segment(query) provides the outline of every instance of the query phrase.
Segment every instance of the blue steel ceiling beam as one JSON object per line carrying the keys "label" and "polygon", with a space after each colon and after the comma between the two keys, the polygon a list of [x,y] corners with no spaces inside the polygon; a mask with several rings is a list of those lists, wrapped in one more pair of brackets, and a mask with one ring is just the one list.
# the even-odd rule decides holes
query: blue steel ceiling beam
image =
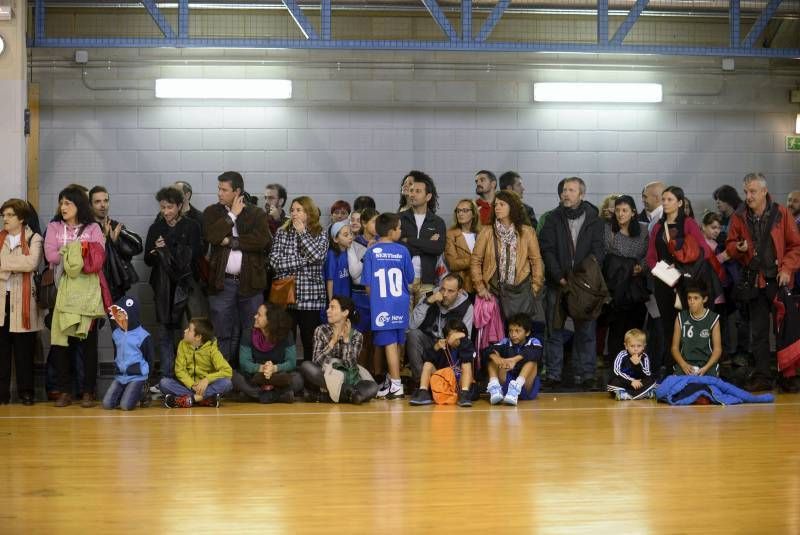
{"label": "blue steel ceiling beam", "polygon": [[747,35],[741,45],[746,48],[752,48],[765,29],[767,25],[774,15],[780,5],[782,0],[769,0],[766,7],[760,14],[758,18],[751,28]]}
{"label": "blue steel ceiling beam", "polygon": [[461,0],[461,41],[472,41],[472,0]]}
{"label": "blue steel ceiling beam", "polygon": [[534,42],[529,43],[460,41],[451,42],[447,41],[350,40],[262,39],[216,39],[200,38],[178,39],[150,38],[45,38],[40,41],[30,42],[30,46],[45,48],[144,48],[167,47],[208,48],[276,48],[299,49],[414,50],[484,52],[570,52],[590,53],[653,54],[686,56],[796,58],[800,57],[800,48],[761,48],[648,45],[608,45],[602,46],[592,43]]}
{"label": "blue steel ceiling beam", "polygon": [[35,19],[34,34],[37,41],[45,38],[45,4],[44,0],[35,0]]}
{"label": "blue steel ceiling beam", "polygon": [[492,11],[483,24],[475,41],[480,43],[485,42],[503,15],[510,4],[510,0],[498,0],[498,2],[495,6]]}
{"label": "blue steel ceiling beam", "polygon": [[189,9],[188,0],[178,0],[178,34],[179,38],[189,38]]}
{"label": "blue steel ceiling beam", "polygon": [[331,0],[321,0],[320,11],[320,16],[321,36],[323,40],[331,40]]}
{"label": "blue steel ceiling beam", "polygon": [[306,39],[313,40],[319,39],[318,35],[308,19],[304,15],[297,1],[298,0],[282,0],[283,5],[287,8],[291,16],[303,34]]}
{"label": "blue steel ceiling beam", "polygon": [[598,45],[604,45],[608,44],[609,36],[609,4],[608,0],[598,0],[597,17],[597,39]]}
{"label": "blue steel ceiling beam", "polygon": [[626,18],[617,30],[609,42],[609,44],[616,45],[622,45],[623,41],[646,7],[650,0],[637,0],[629,12]]}
{"label": "blue steel ceiling beam", "polygon": [[457,41],[458,37],[453,27],[452,26],[436,0],[422,0],[423,4],[439,27],[443,31],[450,41]]}
{"label": "blue steel ceiling beam", "polygon": [[167,39],[174,39],[176,36],[169,22],[157,6],[154,0],[141,0],[141,2],[161,31]]}
{"label": "blue steel ceiling beam", "polygon": [[739,46],[740,38],[740,21],[741,15],[740,4],[740,0],[729,0],[729,47],[735,47]]}

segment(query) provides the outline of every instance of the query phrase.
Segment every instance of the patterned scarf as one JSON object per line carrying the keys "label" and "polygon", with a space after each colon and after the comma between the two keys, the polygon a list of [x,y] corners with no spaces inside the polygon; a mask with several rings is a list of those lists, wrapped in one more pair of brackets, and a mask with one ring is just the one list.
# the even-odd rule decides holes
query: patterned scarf
{"label": "patterned scarf", "polygon": [[[31,329],[30,319],[31,315],[30,298],[32,294],[32,272],[22,272],[23,284],[23,297],[22,301],[23,327],[26,331]],[[20,244],[22,249],[23,255],[30,256],[29,246],[26,240],[25,230],[25,224],[21,228]],[[8,235],[7,231],[4,230],[0,232],[0,248],[1,250]]]}
{"label": "patterned scarf", "polygon": [[516,229],[513,224],[507,227],[496,221],[495,224],[495,231],[499,239],[500,250],[498,252],[499,263],[498,268],[498,278],[501,283],[515,284],[516,279],[517,241]]}

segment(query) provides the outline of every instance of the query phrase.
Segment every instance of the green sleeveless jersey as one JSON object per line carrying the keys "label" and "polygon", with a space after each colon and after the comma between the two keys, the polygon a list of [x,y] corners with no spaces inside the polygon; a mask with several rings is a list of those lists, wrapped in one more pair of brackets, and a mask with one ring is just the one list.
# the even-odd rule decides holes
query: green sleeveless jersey
{"label": "green sleeveless jersey", "polygon": [[681,324],[681,354],[688,363],[695,366],[701,367],[707,363],[712,353],[712,330],[714,326],[719,320],[719,315],[711,310],[706,309],[703,315],[698,318],[693,317],[688,311],[680,311],[678,316]]}

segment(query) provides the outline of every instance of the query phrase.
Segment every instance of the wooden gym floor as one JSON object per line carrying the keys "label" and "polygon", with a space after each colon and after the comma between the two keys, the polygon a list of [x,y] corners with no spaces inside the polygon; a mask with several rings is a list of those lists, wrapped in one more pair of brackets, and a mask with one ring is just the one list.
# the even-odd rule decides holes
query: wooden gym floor
{"label": "wooden gym floor", "polygon": [[130,413],[73,407],[58,410],[42,402],[31,408],[15,405],[0,408],[0,533],[393,533],[720,533],[755,534],[800,533],[800,396],[779,396],[772,405],[669,407],[651,401],[613,402],[601,394],[547,394],[517,407],[491,407],[483,400],[472,408],[444,407],[411,408],[405,402],[375,401],[361,407],[321,404],[263,405],[228,402],[220,409],[139,409]]}

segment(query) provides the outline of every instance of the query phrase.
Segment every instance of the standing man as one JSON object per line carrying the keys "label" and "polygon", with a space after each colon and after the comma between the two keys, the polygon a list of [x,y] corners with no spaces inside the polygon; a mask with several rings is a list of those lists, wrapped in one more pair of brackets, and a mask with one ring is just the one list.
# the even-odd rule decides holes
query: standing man
{"label": "standing man", "polygon": [[787,208],[791,214],[794,218],[797,225],[800,226],[800,190],[796,190],[789,193],[787,197]]}
{"label": "standing man", "polygon": [[414,282],[410,289],[412,310],[425,294],[431,291],[437,283],[436,270],[437,261],[444,251],[446,238],[446,226],[444,221],[434,213],[438,205],[438,195],[431,177],[420,171],[411,171],[407,176],[412,176],[414,180],[409,189],[409,201],[411,208],[400,213],[401,227],[401,241],[408,249],[411,255],[415,273]]}
{"label": "standing man", "polygon": [[486,225],[490,224],[497,183],[496,176],[490,171],[486,170],[482,170],[475,174],[475,190],[478,197],[476,200],[479,212],[479,217],[482,225]]}
{"label": "standing man", "polygon": [[757,294],[743,305],[747,306],[749,313],[751,345],[755,361],[755,370],[744,388],[751,391],[771,390],[773,386],[772,364],[776,363],[770,352],[770,316],[773,300],[780,286],[793,286],[794,273],[800,268],[800,232],[787,208],[771,201],[765,176],[760,173],[750,173],[744,177],[745,203],[732,216],[725,250],[731,258],[739,262],[745,270],[744,277],[750,272],[756,277]]}
{"label": "standing man", "polygon": [[105,238],[106,257],[103,267],[104,273],[112,298],[115,302],[122,297],[133,284],[139,281],[138,275],[131,263],[133,257],[141,253],[143,249],[142,238],[117,221],[113,220],[109,217],[110,197],[106,188],[98,185],[93,187],[89,192],[90,201],[96,222],[104,232]]}
{"label": "standing man", "polygon": [[661,218],[663,211],[661,203],[661,198],[663,191],[666,187],[664,183],[659,181],[647,183],[642,191],[643,208],[639,215],[639,221],[648,224],[648,231],[652,228],[653,223]]}
{"label": "standing man", "polygon": [[192,205],[190,201],[191,201],[193,193],[192,187],[187,181],[175,181],[174,186],[183,191],[184,199],[182,216],[192,220],[196,222],[200,228],[202,234],[203,217],[202,212]]}
{"label": "standing man", "polygon": [[[515,171],[507,171],[499,177],[499,186],[501,191],[505,190],[509,190],[519,195],[520,199],[524,199],[525,188],[520,175]],[[528,217],[530,225],[536,230],[538,223],[533,207],[523,202],[523,206]]]}
{"label": "standing man", "polygon": [[268,228],[266,212],[245,201],[243,177],[238,172],[226,171],[218,177],[218,203],[207,207],[203,214],[203,226],[205,238],[211,246],[208,290],[211,315],[220,351],[233,367],[237,367],[240,337],[250,337],[254,317],[263,300],[263,292],[267,285],[266,264],[266,252],[271,244],[271,235]]}
{"label": "standing man", "polygon": [[266,185],[264,198],[265,204],[265,208],[268,218],[267,220],[271,234],[274,236],[278,228],[288,220],[284,210],[285,203],[287,202],[287,192],[283,185],[275,183]]}
{"label": "standing man", "polygon": [[[546,288],[545,298],[546,326],[545,354],[547,375],[545,381],[550,388],[560,387],[563,364],[563,340],[561,330],[563,326],[555,324],[556,310],[560,305],[561,289],[567,287],[567,277],[586,257],[593,255],[601,266],[604,258],[604,225],[595,208],[585,201],[585,183],[580,177],[571,177],[564,180],[560,205],[548,214],[540,236],[540,247],[545,266]],[[576,385],[586,390],[596,390],[596,320],[580,321],[573,318],[575,327],[573,341],[573,367]]]}

